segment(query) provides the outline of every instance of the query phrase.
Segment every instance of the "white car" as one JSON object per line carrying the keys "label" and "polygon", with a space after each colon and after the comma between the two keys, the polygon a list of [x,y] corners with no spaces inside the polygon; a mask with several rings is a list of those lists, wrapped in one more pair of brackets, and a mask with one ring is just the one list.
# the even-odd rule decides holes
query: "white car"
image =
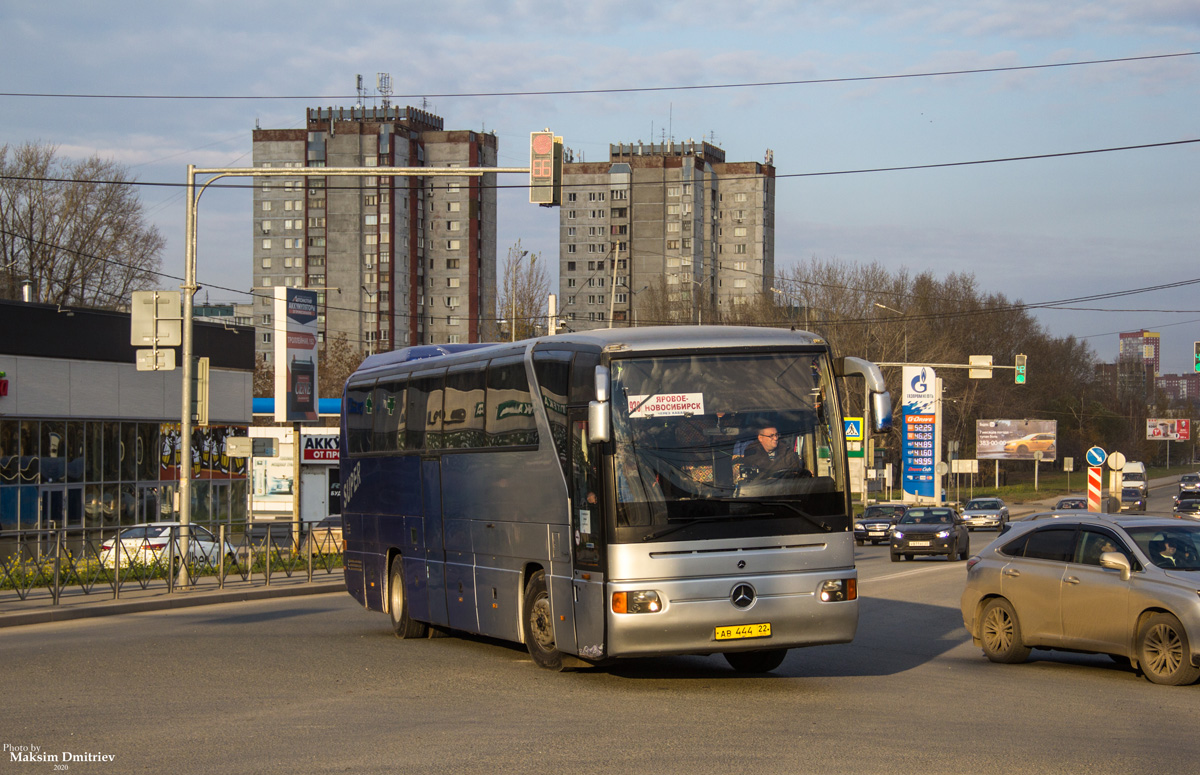
{"label": "white car", "polygon": [[[123,567],[133,562],[137,564],[166,566],[172,555],[179,557],[182,553],[179,539],[181,522],[156,522],[136,524],[120,531],[120,562]],[[236,555],[234,547],[226,539],[224,552],[220,551],[218,539],[205,527],[193,524],[189,526],[188,554],[192,561],[214,565],[220,562],[223,553],[228,564]],[[117,559],[117,542],[113,537],[102,541],[100,560],[105,567],[114,567]],[[174,549],[169,545],[174,538]]]}
{"label": "white car", "polygon": [[962,520],[969,530],[984,528],[993,528],[1003,532],[1009,520],[1009,509],[1000,498],[992,497],[982,497],[970,500],[962,512]]}

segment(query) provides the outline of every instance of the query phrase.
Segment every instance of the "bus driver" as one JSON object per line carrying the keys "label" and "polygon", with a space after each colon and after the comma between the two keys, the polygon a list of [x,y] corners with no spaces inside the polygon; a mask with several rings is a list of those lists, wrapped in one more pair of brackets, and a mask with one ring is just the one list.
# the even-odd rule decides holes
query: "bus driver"
{"label": "bus driver", "polygon": [[807,477],[812,475],[802,464],[794,450],[789,446],[780,446],[779,442],[780,434],[775,426],[769,425],[761,428],[758,432],[756,441],[751,443],[746,449],[742,465],[743,474],[747,480],[771,478],[797,477]]}

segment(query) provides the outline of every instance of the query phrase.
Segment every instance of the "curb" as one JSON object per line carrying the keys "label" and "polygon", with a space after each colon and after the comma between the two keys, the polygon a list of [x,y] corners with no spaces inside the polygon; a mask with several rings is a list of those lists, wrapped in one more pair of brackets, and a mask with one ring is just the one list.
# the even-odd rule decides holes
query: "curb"
{"label": "curb", "polygon": [[107,602],[69,607],[43,607],[33,611],[0,614],[0,628],[46,623],[160,610],[177,609],[224,603],[346,592],[344,580],[332,583],[257,587],[248,589],[198,593],[178,592],[140,600]]}

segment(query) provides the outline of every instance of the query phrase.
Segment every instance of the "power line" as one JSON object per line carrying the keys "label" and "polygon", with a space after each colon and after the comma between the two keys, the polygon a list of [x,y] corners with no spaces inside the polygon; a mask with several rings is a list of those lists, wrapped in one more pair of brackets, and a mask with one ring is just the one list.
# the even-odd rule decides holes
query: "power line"
{"label": "power line", "polygon": [[[1168,147],[1200,143],[1200,138],[1103,148],[953,162],[829,171],[775,174],[775,179],[864,174],[969,166],[1038,160]],[[27,182],[80,183],[107,185],[121,185],[174,188],[186,188],[187,183],[151,182],[0,175],[0,180]],[[251,190],[255,188],[256,184],[213,183],[208,188]],[[488,190],[529,189],[529,184],[499,185],[485,185],[480,183],[478,188]],[[325,191],[366,190],[376,190],[377,186],[326,186]],[[724,176],[722,180],[731,181],[756,179],[761,176],[750,175],[746,176]],[[594,187],[592,183],[564,184],[563,188],[581,187]],[[660,181],[631,182],[632,185],[662,185]]]}
{"label": "power line", "polygon": [[[411,94],[393,95],[392,99],[477,98],[620,94],[755,88],[851,83],[1026,71],[1168,59],[1200,55],[1200,51],[1028,65],[881,75],[716,84],[609,88],[605,89],[566,89],[531,91],[475,92]],[[177,101],[234,100],[239,101],[270,100],[358,100],[358,95],[160,95],[15,92],[0,92],[0,97],[70,99],[170,100]]]}

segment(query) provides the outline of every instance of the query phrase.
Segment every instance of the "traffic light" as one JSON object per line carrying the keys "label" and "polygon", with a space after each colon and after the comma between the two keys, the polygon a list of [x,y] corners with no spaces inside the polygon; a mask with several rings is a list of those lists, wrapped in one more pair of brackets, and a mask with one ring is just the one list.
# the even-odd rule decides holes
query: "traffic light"
{"label": "traffic light", "polygon": [[1025,384],[1026,380],[1026,372],[1027,356],[1023,354],[1017,354],[1015,357],[1015,369],[1014,378],[1016,384]]}
{"label": "traffic light", "polygon": [[562,156],[562,139],[549,130],[531,132],[530,153],[530,202],[546,206],[558,206],[561,201]]}
{"label": "traffic light", "polygon": [[1200,373],[1200,342],[1194,342],[1194,371]]}

